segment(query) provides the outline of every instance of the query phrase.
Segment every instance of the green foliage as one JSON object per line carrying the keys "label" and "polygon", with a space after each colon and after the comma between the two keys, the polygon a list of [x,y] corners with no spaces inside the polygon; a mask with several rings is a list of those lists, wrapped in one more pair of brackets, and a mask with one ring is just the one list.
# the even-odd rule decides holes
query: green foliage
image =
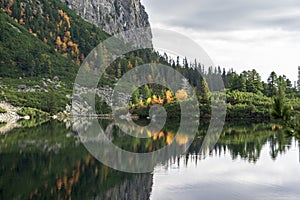
{"label": "green foliage", "polygon": [[247,83],[246,77],[241,74],[242,75],[238,75],[238,74],[234,72],[231,74],[231,78],[229,80],[229,87],[231,91],[236,90],[238,90],[244,92],[246,91],[246,81]]}
{"label": "green foliage", "polygon": [[277,90],[276,85],[277,87],[277,75],[274,71],[272,72],[271,73],[268,79],[268,86],[267,95],[273,97],[275,95],[276,95]]}
{"label": "green foliage", "polygon": [[281,153],[286,151],[287,147],[286,145],[291,142],[292,138],[287,136],[281,131],[271,131],[271,124],[244,124],[246,123],[241,124],[225,124],[224,130],[215,148],[222,149],[226,146],[228,150],[232,156],[232,159],[242,158],[252,163],[256,162],[260,159],[263,146],[268,143],[270,146],[270,155],[272,159],[276,159]]}
{"label": "green foliage", "polygon": [[[38,127],[42,125],[50,120],[50,118],[49,118],[47,113],[42,113],[41,111],[37,111],[37,113],[40,113],[40,116],[32,116],[30,120],[19,120],[17,123],[23,128],[27,128]],[[45,117],[42,117],[43,116]]]}
{"label": "green foliage", "polygon": [[25,29],[14,21],[8,16],[0,11],[0,75],[3,77],[8,77],[17,78],[26,76],[37,77],[51,77],[51,75],[56,75],[69,82],[74,80],[77,68],[77,67],[61,55],[57,53],[52,49],[41,41],[37,39]]}
{"label": "green foliage", "polygon": [[[58,76],[62,80],[68,83],[74,82],[75,76],[78,69],[79,60],[88,55],[90,51],[102,41],[109,36],[109,35],[93,25],[85,21],[73,11],[69,9],[61,2],[57,0],[50,1],[44,0],[38,2],[34,1],[26,2],[20,10],[20,5],[23,0],[14,0],[10,8],[13,12],[8,15],[0,11],[0,72],[0,76],[17,78],[20,77],[49,77]],[[60,51],[56,52],[57,49],[56,40],[58,36],[62,38],[62,41],[66,44],[68,49],[64,52]],[[4,0],[5,4],[1,4],[1,8],[7,8],[9,5],[7,0]],[[76,48],[72,44],[78,45],[78,52],[75,52]],[[20,16],[21,11],[25,11],[25,15]],[[68,32],[70,34],[69,39],[65,37]],[[64,14],[59,14],[60,9]],[[71,41],[70,46],[68,40]]]}
{"label": "green foliage", "polygon": [[231,91],[233,92],[228,91],[226,97],[227,95],[227,118],[228,120],[235,119],[240,119],[242,118],[247,119],[260,120],[265,119],[269,119],[270,112],[269,111],[272,102],[271,99],[261,94],[256,94],[248,92]]}
{"label": "green foliage", "polygon": [[[168,103],[164,105],[163,106],[167,113],[167,118],[180,118],[181,114],[180,116],[181,111],[179,103],[177,101],[173,101],[175,102]],[[130,110],[130,114],[131,112],[134,116],[135,115],[139,116],[139,118],[145,118],[149,117],[149,111],[151,107],[151,105],[149,105],[144,107],[140,106],[132,107]],[[159,118],[161,116],[155,116]]]}
{"label": "green foliage", "polygon": [[298,137],[299,139],[300,137],[300,117],[299,113],[297,114],[295,114],[291,119],[291,120],[286,121],[286,123],[285,127],[287,132],[293,135]]}
{"label": "green foliage", "polygon": [[140,93],[139,95],[139,90],[138,89],[134,91],[132,99],[133,104],[137,105],[139,103],[139,99]]}
{"label": "green foliage", "polygon": [[210,93],[208,85],[205,79],[203,77],[202,82],[202,84],[200,94],[200,103],[209,105],[210,101]]}
{"label": "green foliage", "polygon": [[[64,89],[54,90],[50,88],[48,92],[42,92],[24,93],[16,91],[16,86],[21,82],[15,78],[24,77],[38,80],[42,77],[50,77],[57,76],[66,84],[66,88],[71,88],[77,72],[78,66],[94,47],[110,36],[100,29],[84,20],[58,0],[29,1],[21,7],[22,0],[15,0],[11,2],[5,0],[0,2],[0,8],[6,8],[10,5],[11,13],[0,11],[0,76],[13,78],[8,85],[15,88],[5,88],[0,96],[0,100],[7,100],[14,105],[20,106],[33,107],[44,111],[53,114],[64,110],[66,104],[71,102],[65,96],[71,92]],[[176,62],[166,54],[162,56],[150,49],[131,52],[118,59],[107,69],[99,82],[99,86],[109,85],[113,86],[121,76],[133,68],[146,63],[159,63],[168,65],[179,72],[188,79],[189,84],[195,88],[199,97],[201,116],[210,116],[211,106],[211,92],[218,91],[220,87],[220,76],[223,80],[225,85],[228,90],[227,97],[228,112],[227,118],[232,119],[247,118],[268,119],[271,105],[271,99],[265,96],[273,97],[278,90],[279,85],[286,89],[292,105],[300,110],[299,102],[293,97],[298,96],[292,86],[291,81],[272,72],[267,83],[263,83],[258,72],[254,69],[238,74],[230,70],[226,73],[225,69],[209,67],[208,71],[204,71],[203,66],[195,60],[191,65],[185,57],[184,62],[181,66],[178,57]],[[165,100],[165,92],[166,88],[152,84],[135,91],[132,97],[132,103],[138,106],[141,95],[144,101],[154,95],[158,95]],[[278,98],[274,100],[273,115],[286,118],[290,115],[286,106]],[[96,99],[96,107],[97,113],[102,114],[112,112],[103,100]],[[150,65],[148,71],[138,75],[148,80],[162,76]],[[164,105],[170,110],[172,117],[177,117],[179,112],[177,101],[173,103]],[[148,115],[148,108],[141,107],[135,107],[134,112],[144,116]],[[115,0],[113,4],[119,16],[119,1]],[[89,66],[90,75],[96,75],[98,70]],[[93,79],[89,77],[83,77],[88,85]],[[78,52],[74,52],[73,44],[78,47]],[[68,46],[62,51],[63,45],[61,43]],[[168,74],[169,78],[173,78],[172,74]],[[176,83],[182,80],[172,80]],[[67,44],[72,41],[71,45]]]}
{"label": "green foliage", "polygon": [[152,96],[152,94],[150,89],[148,85],[146,84],[144,87],[144,89],[142,93],[145,99],[153,97]]}
{"label": "green foliage", "polygon": [[[68,9],[65,4],[58,0],[53,0],[49,1],[47,0],[35,1],[31,1],[27,2],[23,6],[22,10],[25,11],[25,15],[20,16],[20,4],[24,0],[13,0],[13,7],[9,8],[14,12],[10,16],[14,18],[19,21],[22,20],[24,21],[23,26],[37,36],[41,41],[47,40],[47,44],[54,49],[56,46],[56,40],[58,36],[63,40],[66,32],[70,32],[71,41],[74,43],[79,45],[80,54],[81,53],[85,56],[98,44],[104,39],[108,37],[108,34],[98,28],[94,25],[85,21],[72,10]],[[68,58],[72,59],[75,55],[71,55],[71,51],[62,52],[68,54]],[[2,5],[2,9],[6,7],[5,5]],[[5,0],[6,3],[9,0]]]}
{"label": "green foliage", "polygon": [[7,111],[3,108],[0,107],[0,115],[2,113],[6,113]]}
{"label": "green foliage", "polygon": [[21,108],[21,109],[17,111],[17,114],[21,116],[30,116],[32,118],[44,118],[49,116],[49,114],[40,110],[39,110],[35,108],[31,108],[27,107],[25,108]]}
{"label": "green foliage", "polygon": [[291,106],[287,104],[285,94],[284,86],[282,85],[280,85],[279,88],[279,90],[275,98],[274,99],[274,103],[273,101],[272,107],[271,114],[274,119],[280,119],[284,121],[286,121],[290,120],[291,114]]}
{"label": "green foliage", "polygon": [[101,99],[96,95],[95,104],[96,114],[111,114],[112,112],[111,108],[106,102]]}
{"label": "green foliage", "polygon": [[38,91],[34,92],[19,92],[15,89],[14,89],[8,88],[10,89],[4,89],[2,94],[0,94],[0,101],[2,101],[6,100],[10,103],[15,106],[22,107],[29,107],[38,109],[48,113],[57,113],[65,110],[65,105],[70,104],[70,100],[66,97],[66,95],[71,93],[70,91],[62,89],[58,90],[54,92],[42,92]]}
{"label": "green foliage", "polygon": [[[93,197],[95,193],[100,196],[114,186],[119,184],[125,180],[130,180],[130,175],[118,172],[110,169],[98,162],[95,162],[83,145],[76,145],[76,138],[71,134],[71,130],[66,128],[65,124],[54,121],[49,121],[48,123],[44,123],[40,126],[26,126],[26,128],[20,128],[12,130],[9,135],[1,135],[1,155],[0,160],[1,164],[0,173],[0,177],[1,181],[0,186],[2,190],[1,199],[16,199],[18,198],[25,199],[33,195],[33,199],[45,198],[56,199],[61,195],[65,197],[67,189],[63,187],[60,191],[57,190],[56,177],[62,178],[65,176],[70,180],[75,178],[74,171],[79,176],[71,191],[76,190],[76,193],[72,192],[72,198],[89,199]],[[47,183],[47,187],[43,186]],[[11,187],[12,184],[16,187]],[[38,193],[34,194],[35,190]]]}

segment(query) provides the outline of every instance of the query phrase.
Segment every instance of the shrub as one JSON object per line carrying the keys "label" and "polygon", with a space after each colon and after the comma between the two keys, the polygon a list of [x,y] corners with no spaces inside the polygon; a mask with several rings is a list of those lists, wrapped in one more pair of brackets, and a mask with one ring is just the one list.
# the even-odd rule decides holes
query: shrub
{"label": "shrub", "polygon": [[7,111],[3,108],[0,107],[0,113],[6,113]]}
{"label": "shrub", "polygon": [[18,111],[17,112],[18,115],[23,116],[30,116],[31,118],[35,118],[48,117],[49,115],[49,114],[40,110],[34,108],[30,108],[26,107],[27,108],[22,108]]}

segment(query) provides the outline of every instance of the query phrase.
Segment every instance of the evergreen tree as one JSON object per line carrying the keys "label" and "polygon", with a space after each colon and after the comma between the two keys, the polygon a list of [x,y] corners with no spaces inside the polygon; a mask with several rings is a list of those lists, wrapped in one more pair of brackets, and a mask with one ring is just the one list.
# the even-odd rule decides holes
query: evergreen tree
{"label": "evergreen tree", "polygon": [[210,93],[208,85],[205,79],[203,77],[202,81],[202,85],[199,98],[200,106],[200,116],[206,116],[210,115],[211,111],[211,110]]}
{"label": "evergreen tree", "polygon": [[148,85],[146,84],[144,87],[144,96],[146,99],[151,98],[152,94],[151,95],[151,91]]}
{"label": "evergreen tree", "polygon": [[287,104],[286,100],[285,87],[285,83],[283,83],[284,78],[280,77],[279,76],[279,80],[278,91],[273,103],[271,112],[271,116],[275,119],[280,119],[286,121],[290,119],[291,115],[291,107],[288,105]]}
{"label": "evergreen tree", "polygon": [[56,113],[57,108],[56,107],[56,102],[55,93],[53,88],[52,87],[50,93],[49,108],[49,112],[51,116],[55,115]]}
{"label": "evergreen tree", "polygon": [[203,77],[202,82],[202,84],[200,96],[200,103],[208,105],[210,102],[210,93],[208,85],[205,79]]}
{"label": "evergreen tree", "polygon": [[138,89],[134,91],[132,99],[132,103],[136,105],[140,104],[139,103],[139,97],[140,93],[139,95],[139,89]]}
{"label": "evergreen tree", "polygon": [[242,73],[246,78],[246,86],[247,92],[257,93],[261,93],[263,90],[263,86],[261,81],[261,77],[260,76],[254,68],[252,71],[245,71]]}
{"label": "evergreen tree", "polygon": [[272,72],[271,73],[267,81],[268,81],[268,96],[272,96],[271,97],[275,95],[276,94],[276,90],[277,84],[276,86],[277,80],[277,75],[274,71]]}
{"label": "evergreen tree", "polygon": [[15,1],[12,6],[12,16],[15,16],[13,17],[19,20],[21,17],[20,3],[16,1]]}

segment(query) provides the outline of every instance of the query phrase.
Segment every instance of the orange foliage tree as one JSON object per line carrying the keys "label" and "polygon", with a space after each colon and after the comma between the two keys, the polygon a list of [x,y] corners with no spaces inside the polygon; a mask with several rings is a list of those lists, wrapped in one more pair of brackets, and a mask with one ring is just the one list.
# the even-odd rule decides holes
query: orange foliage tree
{"label": "orange foliage tree", "polygon": [[188,97],[188,95],[185,90],[181,89],[177,91],[175,95],[178,100],[186,100]]}
{"label": "orange foliage tree", "polygon": [[171,103],[174,99],[173,100],[173,95],[171,91],[169,90],[167,91],[166,92],[166,97],[167,103]]}

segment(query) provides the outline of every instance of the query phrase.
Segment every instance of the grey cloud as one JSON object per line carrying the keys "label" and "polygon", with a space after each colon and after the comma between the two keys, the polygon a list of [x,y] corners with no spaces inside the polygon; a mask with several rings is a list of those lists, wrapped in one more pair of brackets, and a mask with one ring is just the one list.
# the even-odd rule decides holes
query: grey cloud
{"label": "grey cloud", "polygon": [[[165,25],[176,26],[186,28],[191,28],[199,30],[216,31],[236,30],[258,28],[280,28],[288,30],[300,30],[300,0],[216,0],[188,0],[184,1],[180,0],[143,0],[143,2],[146,6],[146,8],[150,13],[150,17],[153,22],[159,22]],[[298,14],[295,10],[299,10]]]}

